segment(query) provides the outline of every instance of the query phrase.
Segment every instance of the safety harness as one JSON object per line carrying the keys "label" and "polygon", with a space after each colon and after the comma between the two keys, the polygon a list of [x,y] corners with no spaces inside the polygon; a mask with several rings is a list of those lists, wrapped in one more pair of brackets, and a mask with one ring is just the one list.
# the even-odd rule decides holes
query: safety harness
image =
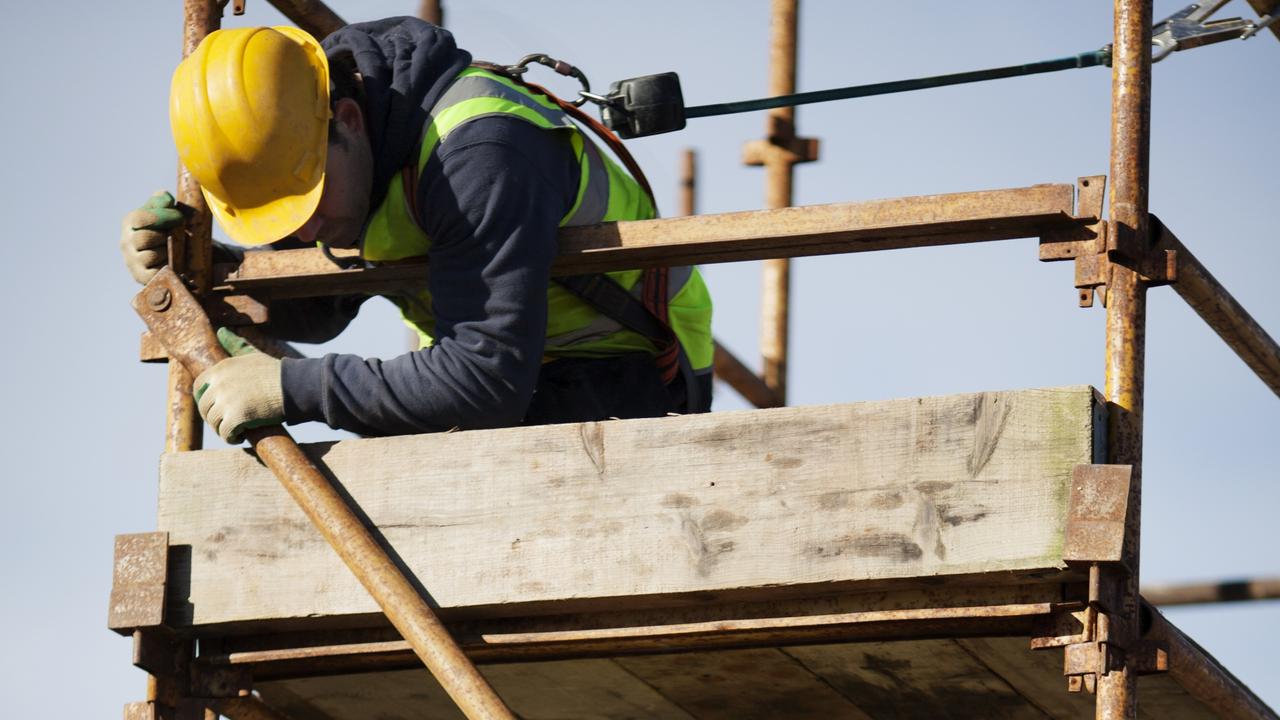
{"label": "safety harness", "polygon": [[[671,387],[681,375],[681,347],[677,336],[669,321],[669,267],[662,266],[644,269],[641,281],[641,291],[639,300],[606,274],[596,273],[557,277],[553,281],[601,314],[651,342],[657,350],[654,359],[663,383]],[[507,66],[478,61],[472,66],[502,75],[525,88],[548,98],[572,118],[592,130],[614,153],[656,207],[653,192],[642,170],[617,135],[572,103],[562,99],[543,87],[523,80],[522,75],[528,64],[546,56],[530,56],[517,65]],[[413,220],[422,229],[417,204],[418,173],[416,159],[401,169],[405,194]],[[691,371],[684,384],[685,405],[690,408],[698,407],[697,389]],[[547,65],[566,75],[572,75],[577,69],[556,60]]]}

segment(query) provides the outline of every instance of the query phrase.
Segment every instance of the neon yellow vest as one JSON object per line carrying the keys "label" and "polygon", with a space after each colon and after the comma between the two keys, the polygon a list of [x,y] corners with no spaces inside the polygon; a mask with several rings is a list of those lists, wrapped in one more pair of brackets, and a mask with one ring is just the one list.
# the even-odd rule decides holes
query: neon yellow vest
{"label": "neon yellow vest", "polygon": [[[524,88],[509,79],[478,67],[462,71],[432,109],[423,138],[416,171],[419,176],[435,146],[462,124],[481,117],[500,114],[519,118],[541,128],[568,133],[582,170],[575,204],[560,222],[561,227],[593,224],[607,221],[652,219],[656,213],[651,201],[636,181],[600,150],[555,103]],[[545,360],[567,357],[606,357],[635,351],[656,352],[651,341],[625,328],[552,282],[547,291],[548,313]],[[709,373],[714,353],[711,326],[712,304],[708,290],[696,267],[671,267],[669,278],[669,321],[695,374]],[[413,216],[400,173],[391,180],[385,199],[371,216],[365,232],[362,256],[371,261],[396,260],[427,255],[431,242]],[[433,344],[434,323],[430,293],[425,291],[390,298],[400,307],[405,323],[419,335],[421,348]],[[639,296],[643,270],[627,270],[607,273],[624,288]]]}

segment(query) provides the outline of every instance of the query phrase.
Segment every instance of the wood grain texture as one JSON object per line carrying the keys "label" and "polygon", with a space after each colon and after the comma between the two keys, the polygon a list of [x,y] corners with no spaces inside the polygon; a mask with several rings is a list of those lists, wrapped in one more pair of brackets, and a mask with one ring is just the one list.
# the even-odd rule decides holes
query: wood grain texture
{"label": "wood grain texture", "polygon": [[[750,599],[827,592],[885,581],[913,582],[976,576],[991,582],[1059,572],[1068,483],[1074,465],[1096,460],[1099,417],[1093,390],[1077,387],[679,417],[360,440],[307,446],[307,453],[345,487],[445,613],[519,614],[521,605],[547,602],[554,611],[688,604],[732,596]],[[159,523],[177,549],[169,622],[180,625],[355,616],[377,612],[374,605],[262,465],[245,450],[169,454],[162,459]]]}
{"label": "wood grain texture", "polygon": [[1048,716],[1056,720],[1088,720],[1094,717],[1095,697],[1087,693],[1070,693],[1067,689],[1067,680],[1063,673],[1063,651],[1059,648],[1032,651],[1028,637],[980,638],[955,640],[958,645],[1001,678],[1011,687],[1032,702]]}
{"label": "wood grain texture", "polygon": [[[1092,720],[1095,695],[1068,692],[1062,672],[1062,650],[1031,651],[1027,637],[1004,638],[938,639],[699,652],[602,659],[487,665],[480,669],[514,711],[525,720],[673,719],[730,720],[785,718],[792,720],[864,719],[887,720],[945,720],[949,718]],[[462,718],[425,670],[411,670],[259,682],[256,687],[266,703],[296,720],[403,720],[425,718]],[[1139,717],[1145,720],[1206,720],[1223,717],[1188,694],[1168,673],[1139,679]]]}
{"label": "wood grain texture", "polygon": [[1041,720],[1047,716],[985,666],[975,660],[952,640],[917,640],[887,643],[871,643],[787,648],[786,653],[852,701],[873,718],[927,718],[939,720],[976,718]]}
{"label": "wood grain texture", "polygon": [[770,720],[774,718],[792,718],[870,720],[869,716],[821,679],[779,649],[751,649],[642,657],[620,658],[617,663],[700,720]]}
{"label": "wood grain texture", "polygon": [[[609,659],[486,666],[481,671],[515,713],[524,720],[691,720],[691,716],[660,693]],[[334,720],[375,718],[379,720],[462,719],[463,715],[454,707],[437,683],[424,671],[402,671],[303,679],[263,683],[257,687],[265,702],[299,720]]]}

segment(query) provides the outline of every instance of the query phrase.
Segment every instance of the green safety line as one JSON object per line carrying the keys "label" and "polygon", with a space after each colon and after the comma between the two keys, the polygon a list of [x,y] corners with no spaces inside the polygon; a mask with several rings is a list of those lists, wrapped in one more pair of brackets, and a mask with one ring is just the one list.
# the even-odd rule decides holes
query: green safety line
{"label": "green safety line", "polygon": [[845,99],[911,91],[923,89],[1044,73],[1102,65],[1109,66],[1111,62],[1110,47],[1073,56],[1026,64],[936,76],[785,95],[762,99],[687,107],[685,111],[685,118],[707,117]]}

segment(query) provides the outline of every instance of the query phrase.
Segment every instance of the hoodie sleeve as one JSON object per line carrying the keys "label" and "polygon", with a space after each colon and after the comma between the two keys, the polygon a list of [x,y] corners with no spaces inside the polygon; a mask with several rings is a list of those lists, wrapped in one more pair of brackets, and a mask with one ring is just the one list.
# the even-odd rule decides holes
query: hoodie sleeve
{"label": "hoodie sleeve", "polygon": [[513,118],[491,117],[468,122],[450,135],[425,166],[419,185],[419,206],[424,228],[431,237],[429,284],[436,320],[435,345],[385,361],[332,353],[322,358],[284,361],[282,373],[287,421],[291,423],[314,420],[362,434],[376,435],[506,426],[520,423],[528,407],[541,365],[547,319],[546,296],[559,222],[577,197],[578,169],[566,136]]}

